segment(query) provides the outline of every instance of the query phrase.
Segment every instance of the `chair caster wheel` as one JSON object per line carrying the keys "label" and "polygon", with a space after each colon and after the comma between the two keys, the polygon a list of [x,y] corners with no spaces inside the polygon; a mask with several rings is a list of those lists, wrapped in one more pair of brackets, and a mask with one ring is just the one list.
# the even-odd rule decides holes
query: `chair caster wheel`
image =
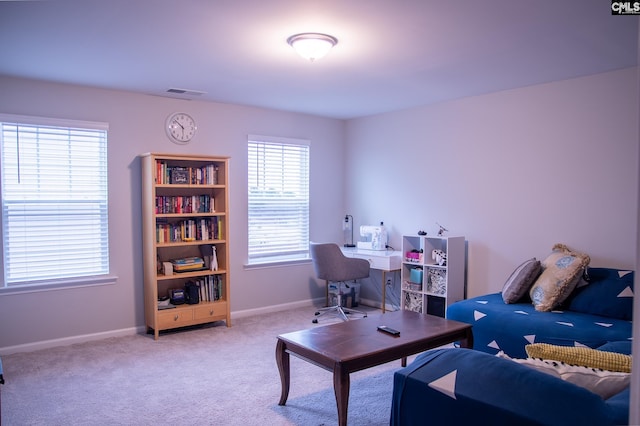
{"label": "chair caster wheel", "polygon": [[317,324],[318,322],[318,320],[317,319],[313,319],[312,322],[312,323]]}
{"label": "chair caster wheel", "polygon": [[316,316],[320,315],[320,312],[318,311],[316,312],[315,313]]}
{"label": "chair caster wheel", "polygon": [[366,313],[363,317],[363,318],[367,318],[367,317]]}

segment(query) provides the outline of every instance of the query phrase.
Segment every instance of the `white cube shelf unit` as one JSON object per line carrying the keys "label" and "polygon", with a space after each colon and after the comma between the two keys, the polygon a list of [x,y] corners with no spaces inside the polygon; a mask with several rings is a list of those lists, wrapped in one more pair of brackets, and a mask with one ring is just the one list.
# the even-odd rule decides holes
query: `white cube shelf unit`
{"label": "white cube shelf unit", "polygon": [[[427,314],[445,317],[447,308],[450,304],[464,299],[465,291],[465,238],[461,236],[447,236],[403,235],[402,240],[402,259],[401,278],[402,285],[401,296],[401,308]],[[432,257],[435,250],[446,255],[446,262]]]}

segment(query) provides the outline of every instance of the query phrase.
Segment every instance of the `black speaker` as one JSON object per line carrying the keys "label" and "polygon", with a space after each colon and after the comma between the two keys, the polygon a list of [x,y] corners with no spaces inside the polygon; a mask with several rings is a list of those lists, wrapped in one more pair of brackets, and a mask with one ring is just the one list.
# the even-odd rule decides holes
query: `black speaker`
{"label": "black speaker", "polygon": [[185,285],[185,298],[187,304],[198,304],[199,300],[200,286],[195,283],[189,280]]}

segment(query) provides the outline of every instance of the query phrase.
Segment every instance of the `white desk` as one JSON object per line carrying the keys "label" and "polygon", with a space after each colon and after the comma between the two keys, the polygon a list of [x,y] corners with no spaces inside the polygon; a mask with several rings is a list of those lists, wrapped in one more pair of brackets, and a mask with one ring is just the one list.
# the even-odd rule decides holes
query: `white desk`
{"label": "white desk", "polygon": [[343,254],[348,257],[359,258],[369,261],[371,268],[382,271],[382,312],[385,313],[386,307],[386,273],[397,271],[401,269],[402,256],[401,251],[379,250],[369,250],[359,249],[355,247],[341,247]]}

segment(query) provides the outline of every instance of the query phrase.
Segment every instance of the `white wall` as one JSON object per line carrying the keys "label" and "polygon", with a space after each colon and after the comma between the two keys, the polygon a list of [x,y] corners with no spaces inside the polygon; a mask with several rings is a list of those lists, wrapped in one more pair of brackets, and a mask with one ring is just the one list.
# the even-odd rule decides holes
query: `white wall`
{"label": "white wall", "polygon": [[[324,283],[315,281],[311,264],[281,268],[245,270],[247,233],[246,194],[247,183],[246,166],[247,134],[254,134],[311,139],[311,238],[338,240],[341,236],[339,222],[344,212],[342,195],[344,128],[343,121],[277,111],[231,105],[171,99],[153,96],[0,77],[0,112],[5,113],[108,122],[110,126],[108,155],[109,185],[110,252],[112,273],[119,277],[116,285],[0,296],[0,350],[36,342],[88,334],[103,333],[109,334],[143,325],[141,237],[140,170],[138,155],[145,152],[194,153],[230,156],[231,298],[232,317],[236,313],[256,310],[324,297]],[[198,131],[194,140],[189,146],[179,146],[171,143],[164,134],[164,123],[167,116],[174,111],[187,111],[197,120]]]}
{"label": "white wall", "polygon": [[637,69],[633,68],[588,77],[523,88],[349,121],[347,127],[346,205],[357,226],[382,221],[391,228],[391,245],[399,249],[402,233],[412,234],[422,229],[435,234],[437,221],[450,230],[450,235],[464,235],[468,241],[468,296],[500,291],[506,278],[517,265],[531,257],[545,258],[555,243],[560,242],[590,255],[594,266],[635,268],[638,183],[638,96]]}
{"label": "white wall", "polygon": [[[436,231],[436,221],[468,239],[468,294],[472,296],[499,290],[508,274],[527,257],[545,257],[554,243],[561,242],[592,255],[592,265],[635,268],[638,194],[638,86],[635,68],[583,78],[518,89],[344,122],[343,121],[241,106],[190,101],[0,77],[0,112],[109,122],[109,172],[112,269],[119,278],[117,285],[14,295],[0,295],[0,349],[49,340],[132,329],[143,324],[139,154],[147,151],[199,153],[231,156],[231,241],[232,316],[322,298],[325,287],[314,279],[311,265],[249,270],[242,268],[246,258],[246,134],[260,134],[311,139],[311,239],[317,241],[341,241],[340,221],[345,213],[353,214],[356,226],[384,221],[392,231],[391,245],[399,247],[401,234],[424,229],[431,234]],[[164,119],[178,109],[192,113],[200,125],[195,141],[186,147],[171,144],[163,133]],[[362,297],[379,300],[379,276],[362,286]]]}

